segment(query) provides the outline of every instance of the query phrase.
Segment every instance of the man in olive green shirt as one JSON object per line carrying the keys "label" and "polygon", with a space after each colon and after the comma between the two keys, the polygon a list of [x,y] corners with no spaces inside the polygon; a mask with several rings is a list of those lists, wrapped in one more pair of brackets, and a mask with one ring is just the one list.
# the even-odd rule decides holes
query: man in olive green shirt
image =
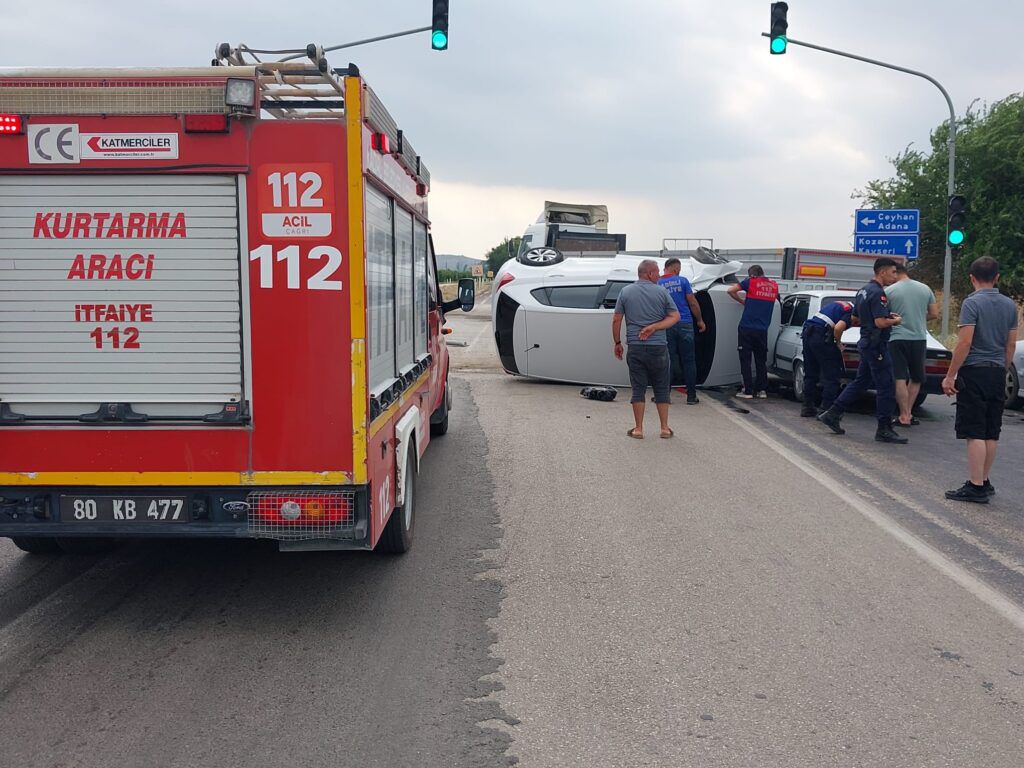
{"label": "man in olive green shirt", "polygon": [[918,423],[912,416],[912,410],[925,380],[925,366],[928,331],[927,322],[938,318],[939,310],[933,291],[926,285],[909,277],[906,265],[897,265],[897,282],[886,288],[889,309],[903,318],[903,322],[892,329],[889,346],[892,358],[896,390],[896,398],[899,410],[898,421],[900,426],[908,427]]}

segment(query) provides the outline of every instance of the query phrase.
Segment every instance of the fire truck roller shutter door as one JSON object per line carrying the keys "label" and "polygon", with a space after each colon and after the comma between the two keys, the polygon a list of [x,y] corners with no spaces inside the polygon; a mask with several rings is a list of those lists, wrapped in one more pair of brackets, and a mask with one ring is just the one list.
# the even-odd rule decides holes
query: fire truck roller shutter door
{"label": "fire truck roller shutter door", "polygon": [[395,328],[394,243],[392,202],[367,184],[366,191],[366,219],[367,303],[369,350],[369,385],[371,392],[395,378]]}
{"label": "fire truck roller shutter door", "polygon": [[414,225],[414,240],[415,312],[415,354],[418,358],[428,353],[428,314],[429,304],[428,300],[427,233],[426,225],[417,221]]}
{"label": "fire truck roller shutter door", "polygon": [[413,217],[395,202],[395,242],[396,248],[395,271],[395,301],[396,355],[398,372],[403,373],[415,362],[414,248]]}
{"label": "fire truck roller shutter door", "polygon": [[74,416],[94,411],[103,403],[129,403],[138,412],[161,416],[199,417],[244,399],[238,196],[237,177],[228,175],[141,174],[16,176],[0,177],[0,399],[22,414],[40,416]]}

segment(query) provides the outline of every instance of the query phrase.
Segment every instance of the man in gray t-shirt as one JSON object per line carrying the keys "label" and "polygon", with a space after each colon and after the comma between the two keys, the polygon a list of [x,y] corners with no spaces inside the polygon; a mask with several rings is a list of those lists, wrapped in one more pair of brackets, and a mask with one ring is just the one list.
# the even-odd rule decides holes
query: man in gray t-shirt
{"label": "man in gray t-shirt", "polygon": [[999,265],[993,258],[983,257],[974,261],[970,269],[971,282],[976,290],[962,304],[959,324],[958,339],[948,373],[941,385],[945,394],[957,397],[955,426],[957,438],[966,440],[969,474],[969,480],[960,488],[945,493],[947,499],[985,504],[996,493],[988,477],[996,455],[1006,393],[1006,372],[1012,361],[1017,339],[1018,312],[1016,304],[997,290]]}
{"label": "man in gray t-shirt", "polygon": [[907,427],[920,423],[912,416],[912,410],[926,378],[927,321],[937,319],[939,312],[934,292],[925,284],[910,278],[906,266],[900,263],[897,267],[897,282],[885,288],[890,311],[902,317],[902,323],[892,328],[889,347],[893,363],[896,399],[899,411],[897,419],[901,426]]}
{"label": "man in gray t-shirt", "polygon": [[624,356],[621,335],[622,323],[626,322],[628,351],[626,358],[632,389],[631,401],[636,425],[626,433],[631,437],[642,440],[646,391],[648,386],[652,387],[661,425],[661,437],[668,438],[674,435],[668,424],[671,373],[667,344],[666,329],[678,323],[680,315],[668,291],[657,283],[661,272],[654,260],[644,260],[638,266],[638,281],[623,288],[619,295],[613,316],[612,331],[615,357],[621,360]]}

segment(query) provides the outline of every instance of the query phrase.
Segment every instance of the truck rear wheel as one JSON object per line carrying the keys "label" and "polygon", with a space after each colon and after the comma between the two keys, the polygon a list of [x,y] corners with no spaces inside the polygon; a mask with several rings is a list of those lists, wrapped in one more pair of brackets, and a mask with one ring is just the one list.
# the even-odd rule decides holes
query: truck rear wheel
{"label": "truck rear wheel", "polygon": [[10,537],[14,545],[24,552],[32,554],[50,554],[59,552],[60,549],[56,541],[53,537],[42,536]]}
{"label": "truck rear wheel", "polygon": [[378,543],[378,551],[391,554],[403,554],[411,548],[415,521],[416,481],[417,470],[414,450],[410,449],[406,462],[404,486],[403,504],[394,509]]}
{"label": "truck rear wheel", "polygon": [[447,433],[449,426],[449,413],[450,409],[449,404],[450,392],[446,381],[441,404],[431,417],[430,424],[430,431],[432,436],[442,436]]}

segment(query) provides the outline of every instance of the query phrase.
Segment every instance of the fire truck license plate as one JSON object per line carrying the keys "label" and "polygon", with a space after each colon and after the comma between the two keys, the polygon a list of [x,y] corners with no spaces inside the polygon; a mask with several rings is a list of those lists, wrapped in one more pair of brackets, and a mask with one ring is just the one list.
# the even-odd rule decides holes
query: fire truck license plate
{"label": "fire truck license plate", "polygon": [[86,497],[61,496],[60,501],[61,522],[106,523],[118,522],[139,523],[163,522],[168,523],[187,523],[189,519],[187,499],[183,497],[154,497],[150,496],[132,497],[104,496]]}

